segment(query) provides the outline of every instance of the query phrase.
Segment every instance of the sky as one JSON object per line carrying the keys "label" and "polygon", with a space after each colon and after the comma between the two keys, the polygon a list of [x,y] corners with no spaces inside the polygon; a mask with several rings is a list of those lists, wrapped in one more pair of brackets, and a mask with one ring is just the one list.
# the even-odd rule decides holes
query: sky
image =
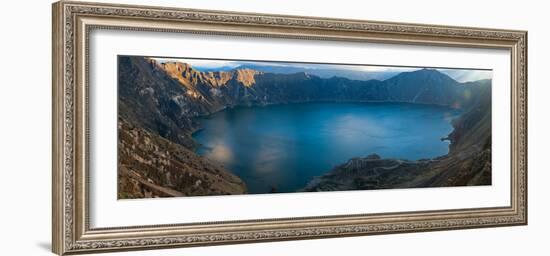
{"label": "sky", "polygon": [[[413,71],[421,69],[426,67],[400,67],[367,65],[357,65],[325,64],[294,63],[284,62],[254,61],[243,61],[225,60],[203,59],[167,58],[153,58],[160,62],[172,62],[174,61],[187,63],[196,69],[204,71],[227,70],[238,68],[242,66],[255,66],[261,69],[274,69],[280,72],[285,69],[290,71],[303,72],[321,76],[340,76],[352,79],[364,80],[371,79],[385,80],[399,73]],[[492,76],[492,71],[488,70],[458,69],[450,69],[434,68],[437,70],[449,76],[459,82],[465,82],[474,81],[482,79],[490,79]]]}

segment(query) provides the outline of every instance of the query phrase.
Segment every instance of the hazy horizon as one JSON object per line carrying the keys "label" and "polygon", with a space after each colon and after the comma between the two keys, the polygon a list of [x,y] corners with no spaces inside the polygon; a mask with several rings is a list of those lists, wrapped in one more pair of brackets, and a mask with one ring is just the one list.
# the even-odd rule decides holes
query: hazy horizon
{"label": "hazy horizon", "polygon": [[336,64],[312,63],[286,62],[264,61],[248,61],[209,59],[176,58],[158,57],[150,57],[160,63],[169,62],[177,62],[186,63],[200,71],[226,71],[241,68],[251,68],[270,73],[292,73],[303,72],[325,78],[336,76],[356,80],[369,80],[374,79],[383,81],[392,77],[400,73],[414,71],[426,68],[436,70],[448,76],[461,83],[492,78],[492,70],[443,68],[423,67],[380,66],[382,65],[358,65]]}

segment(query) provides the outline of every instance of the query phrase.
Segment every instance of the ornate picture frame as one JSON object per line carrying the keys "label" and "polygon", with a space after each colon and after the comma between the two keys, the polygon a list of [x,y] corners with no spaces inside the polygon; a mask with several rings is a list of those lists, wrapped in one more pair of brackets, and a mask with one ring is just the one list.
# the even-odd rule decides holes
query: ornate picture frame
{"label": "ornate picture frame", "polygon": [[[52,163],[53,175],[53,251],[60,255],[67,254],[160,248],[321,238],[395,233],[522,225],[527,225],[527,31],[520,31],[352,20],[199,10],[62,1],[53,4],[53,135],[53,159]],[[191,223],[177,223],[157,225],[92,228],[90,223],[89,160],[90,129],[89,106],[89,32],[98,29],[171,33],[187,33],[269,38],[279,38],[355,42],[369,42],[407,45],[440,46],[509,50],[511,54],[510,79],[511,120],[510,205],[479,208],[370,213],[366,214],[334,215]]]}

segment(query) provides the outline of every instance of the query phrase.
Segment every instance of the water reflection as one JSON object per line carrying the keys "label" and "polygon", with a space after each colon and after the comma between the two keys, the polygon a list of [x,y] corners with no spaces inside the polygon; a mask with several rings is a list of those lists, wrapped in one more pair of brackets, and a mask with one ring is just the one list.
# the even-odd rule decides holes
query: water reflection
{"label": "water reflection", "polygon": [[217,143],[213,148],[209,148],[209,150],[207,154],[206,155],[208,158],[220,163],[228,163],[233,162],[233,155],[231,149],[226,145],[222,143]]}
{"label": "water reflection", "polygon": [[341,103],[312,103],[229,109],[200,120],[203,130],[193,135],[194,139],[203,145],[197,152],[224,165],[228,169],[243,179],[247,185],[250,193],[291,192],[303,187],[313,176],[318,176],[353,157],[377,153],[383,157],[409,159],[431,158],[448,153],[448,143],[440,140],[452,131],[450,123],[459,113],[452,109],[436,106],[388,103],[365,104]]}

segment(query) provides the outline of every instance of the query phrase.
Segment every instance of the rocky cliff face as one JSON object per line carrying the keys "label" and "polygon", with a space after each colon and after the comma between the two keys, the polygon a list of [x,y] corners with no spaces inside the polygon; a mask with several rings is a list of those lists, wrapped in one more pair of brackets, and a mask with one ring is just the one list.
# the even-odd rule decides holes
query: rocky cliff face
{"label": "rocky cliff face", "polygon": [[[152,164],[148,167],[143,166],[143,161],[155,163],[160,157],[154,154],[132,154],[134,137],[144,134],[154,141],[162,141],[164,148],[171,147],[186,153],[187,157],[177,158],[173,155],[166,156],[171,163],[181,162],[179,171],[169,173],[181,173],[195,165],[195,173],[209,172],[197,169],[199,165],[209,166],[207,161],[190,151],[196,146],[190,135],[198,128],[195,117],[213,113],[229,107],[323,101],[384,102],[405,102],[423,104],[437,104],[465,110],[467,113],[454,123],[456,129],[448,138],[452,143],[450,157],[452,152],[470,151],[479,153],[484,144],[480,144],[490,133],[490,113],[483,104],[490,95],[490,81],[462,84],[435,70],[426,69],[398,74],[392,78],[384,81],[374,80],[363,81],[346,79],[341,77],[323,78],[302,72],[297,73],[279,74],[265,72],[244,68],[234,70],[201,72],[184,63],[174,62],[159,62],[144,57],[122,56],[119,59],[118,87],[119,107],[119,131],[128,136],[120,136],[119,146],[130,151],[119,162],[131,167],[133,162],[142,164],[131,168],[143,177],[159,176],[152,181],[154,185],[168,187],[186,195],[226,194],[241,193],[245,190],[244,185],[238,189],[231,185],[220,185],[216,191],[199,190],[182,192],[185,182],[182,175],[175,178],[161,178],[162,174],[156,174]],[[416,163],[398,160],[393,160],[414,169],[425,164],[432,170],[439,170],[440,175],[431,175],[431,185],[443,184],[445,178],[452,179],[442,174],[444,168],[453,164],[449,162],[438,165],[428,162]],[[119,169],[119,175],[124,175],[126,181],[118,186],[124,197],[142,197],[134,185],[140,182],[133,173]],[[219,184],[242,184],[222,168],[210,166],[208,170],[219,170],[220,178]],[[374,161],[389,161],[383,170],[391,170],[397,163],[390,160],[369,159],[369,163]],[[475,154],[459,155],[457,159],[472,159]],[[141,133],[127,133],[124,128],[140,129]],[[320,181],[318,187],[309,186],[306,190],[325,189]],[[465,178],[451,183],[456,184],[473,181]],[[381,178],[379,184],[396,185]],[[210,185],[214,184],[211,179],[207,179]],[[359,169],[369,169],[368,165]],[[400,181],[401,186],[406,186],[404,182]],[[345,174],[342,178],[352,176]],[[490,143],[488,149],[490,158]]]}

